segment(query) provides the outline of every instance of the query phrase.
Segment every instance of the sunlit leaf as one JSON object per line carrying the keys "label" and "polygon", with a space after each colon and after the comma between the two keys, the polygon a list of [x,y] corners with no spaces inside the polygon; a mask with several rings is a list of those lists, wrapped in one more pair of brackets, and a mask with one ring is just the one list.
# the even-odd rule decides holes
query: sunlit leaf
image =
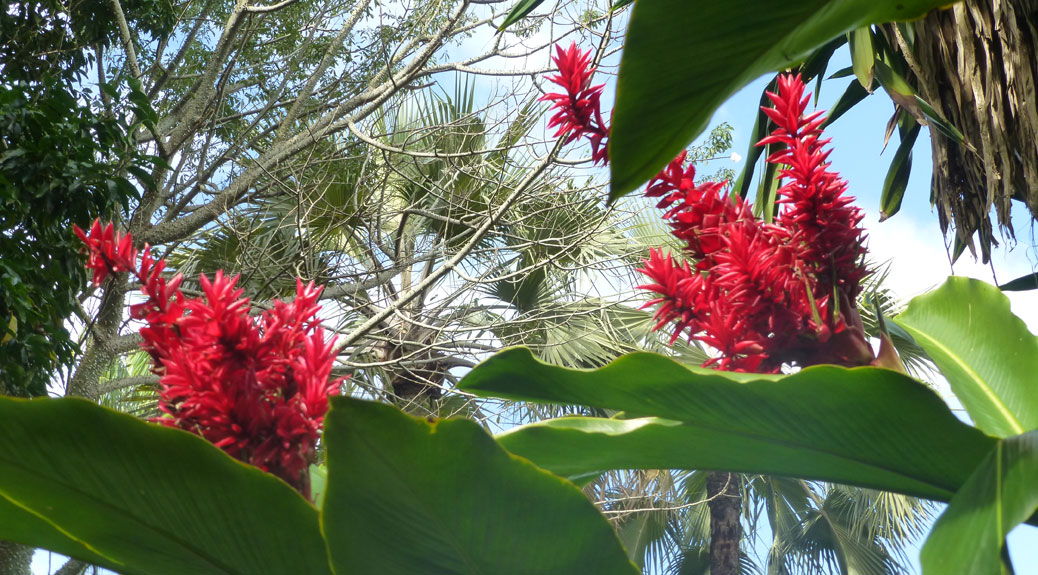
{"label": "sunlit leaf", "polygon": [[549,366],[535,359],[526,348],[506,350],[477,366],[460,384],[462,389],[482,395],[519,400],[575,404],[622,411],[631,416],[658,416],[638,419],[567,418],[525,426],[502,434],[498,439],[507,449],[559,474],[577,477],[598,471],[636,468],[709,469],[797,476],[902,492],[946,501],[962,484],[995,441],[957,419],[934,392],[903,374],[878,368],[811,367],[789,376],[738,374],[686,367],[664,357],[646,353],[630,354],[598,370],[573,370]]}
{"label": "sunlit leaf", "polygon": [[1001,440],[951,501],[934,526],[921,552],[921,560],[924,575],[942,575],[948,573],[966,573],[978,575],[1000,575],[1004,573],[1001,557],[1001,551],[1008,533],[1038,510],[1038,484],[1034,481],[1038,474],[1038,430],[1026,434]]}
{"label": "sunlit leaf", "polygon": [[652,177],[704,129],[716,108],[740,88],[765,73],[777,71],[803,60],[812,50],[853,29],[881,22],[916,18],[945,4],[947,0],[878,0],[867,2],[845,2],[837,0],[808,0],[777,5],[769,0],[737,0],[730,2],[689,2],[685,0],[647,0],[634,3],[619,74],[610,145],[612,201],[627,194]]}
{"label": "sunlit leaf", "polygon": [[328,551],[337,573],[377,573],[386,575],[424,573],[457,574],[568,574],[580,572],[629,575],[636,573],[611,526],[575,486],[503,451],[478,424],[465,420],[427,421],[413,418],[388,405],[336,397],[326,422],[328,480],[321,524],[328,541]]}
{"label": "sunlit leaf", "polygon": [[904,313],[895,318],[927,352],[947,379],[953,391],[979,428],[992,435],[1007,437],[1038,428],[1038,389],[1034,384],[1038,368],[1038,341],[1021,319],[1012,314],[1008,298],[996,287],[981,281],[962,277],[951,277],[937,290],[914,298]]}

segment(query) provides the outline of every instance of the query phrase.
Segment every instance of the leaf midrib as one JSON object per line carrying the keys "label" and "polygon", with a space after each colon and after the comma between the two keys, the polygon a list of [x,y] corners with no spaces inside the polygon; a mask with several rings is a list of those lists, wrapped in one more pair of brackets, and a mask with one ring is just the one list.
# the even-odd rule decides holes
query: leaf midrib
{"label": "leaf midrib", "polygon": [[[356,433],[355,438],[373,455],[375,460],[394,475],[418,504],[425,515],[429,519],[439,528],[439,532],[446,535],[440,538],[446,540],[465,564],[467,568],[467,572],[478,575],[483,573],[474,558],[465,553],[462,542],[458,539],[450,536],[453,532],[441,519],[438,515],[415,490],[413,485],[407,480],[409,475],[405,473],[379,450],[375,444],[363,433]],[[326,493],[325,503],[327,507],[328,498]]]}
{"label": "leaf midrib", "polygon": [[929,343],[940,350],[947,358],[975,382],[976,386],[1003,417],[1004,421],[1012,428],[1016,435],[1022,434],[1026,431],[1023,426],[1008,407],[997,394],[975,370],[944,344],[927,333],[907,324],[906,329],[911,330],[913,337],[925,339]]}
{"label": "leaf midrib", "polygon": [[[787,448],[825,455],[836,459],[858,464],[887,473],[893,476],[928,486],[944,494],[945,500],[949,499],[956,492],[929,480],[912,476],[865,459],[857,459],[851,456],[788,439],[781,439],[771,436],[742,431],[734,431],[721,427],[716,427],[680,420],[669,420],[679,422],[685,427],[723,434],[733,435],[761,443],[765,445],[779,445]],[[535,423],[525,428],[532,428],[541,427],[551,429],[577,431],[588,434],[617,435],[599,431],[586,431],[576,428],[561,428]],[[501,435],[515,433],[523,427]],[[643,426],[631,431],[637,431],[648,427]],[[657,421],[648,425],[660,425]],[[664,418],[651,418],[659,420]]]}
{"label": "leaf midrib", "polygon": [[[217,571],[230,574],[235,574],[239,572],[184,540],[161,528],[154,526],[118,507],[82,490],[72,484],[66,483],[28,467],[7,458],[0,458],[0,462],[20,470],[30,476],[35,477],[42,481],[56,484],[86,499],[103,508],[107,509],[115,515],[159,534],[208,563]],[[7,491],[0,488],[0,495],[20,507],[41,518],[67,536],[93,550],[100,555],[120,564],[125,564],[112,558],[107,552],[102,552],[87,544],[78,537],[71,534],[64,528],[49,518],[42,515],[33,507],[20,498],[16,498]]]}

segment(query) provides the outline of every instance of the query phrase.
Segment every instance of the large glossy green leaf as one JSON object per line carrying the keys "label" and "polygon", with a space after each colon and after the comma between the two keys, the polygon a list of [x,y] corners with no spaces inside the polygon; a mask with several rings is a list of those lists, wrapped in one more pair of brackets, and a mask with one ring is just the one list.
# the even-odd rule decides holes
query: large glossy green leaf
{"label": "large glossy green leaf", "polygon": [[1024,322],[1012,313],[1008,298],[996,287],[981,281],[962,277],[951,277],[937,290],[914,298],[904,313],[895,318],[896,322],[906,329],[935,362],[956,395],[979,428],[992,435],[1006,437],[1038,429],[1038,387],[1035,383],[1038,372],[1038,338],[1031,334]]}
{"label": "large glossy green leaf", "polygon": [[460,384],[465,391],[510,399],[584,405],[664,418],[620,419],[568,418],[526,426],[500,435],[499,440],[506,448],[560,474],[577,478],[611,468],[692,468],[789,475],[834,481],[947,500],[962,484],[996,440],[959,421],[930,389],[902,374],[878,368],[811,367],[789,376],[737,374],[685,367],[663,356],[645,353],[629,354],[598,370],[588,371],[557,368],[538,361],[524,348],[503,351],[475,368]]}
{"label": "large glossy green leaf", "polygon": [[924,575],[941,575],[949,573],[961,573],[975,575],[1000,575],[1005,573],[1001,558],[1001,551],[1008,533],[1038,510],[1038,432],[1033,431],[1026,434],[1001,440],[951,501],[947,508],[935,524],[921,552],[921,559]]}
{"label": "large glossy green leaf", "polygon": [[[52,549],[91,561],[107,557],[103,564],[126,574],[329,573],[316,510],[283,481],[235,460],[201,438],[185,432],[150,424],[78,399],[21,400],[0,397],[0,496],[14,505],[0,505],[0,538]],[[17,508],[46,522],[28,525],[20,521],[25,515],[8,516]]]}
{"label": "large glossy green leaf", "polygon": [[573,573],[636,574],[613,529],[582,493],[570,483],[502,450],[482,428],[468,420],[425,421],[408,416],[390,406],[347,398],[334,398],[326,426],[328,477],[322,523],[335,573],[384,575],[424,573],[451,574],[569,574]]}
{"label": "large glossy green leaf", "polygon": [[676,0],[647,0],[635,2],[620,66],[610,145],[611,171],[611,199],[616,200],[652,177],[704,129],[715,109],[737,90],[764,73],[776,71],[802,60],[815,48],[844,33],[869,24],[917,17],[932,9],[948,4],[948,0],[874,0],[867,2],[844,0],[807,0],[779,3],[769,0],[733,0],[728,2]]}
{"label": "large glossy green leaf", "polygon": [[16,505],[0,494],[0,539],[19,542],[47,542],[47,549],[72,557],[76,557],[95,565],[114,570],[120,568],[118,564],[96,553],[83,543],[66,535],[46,520]]}

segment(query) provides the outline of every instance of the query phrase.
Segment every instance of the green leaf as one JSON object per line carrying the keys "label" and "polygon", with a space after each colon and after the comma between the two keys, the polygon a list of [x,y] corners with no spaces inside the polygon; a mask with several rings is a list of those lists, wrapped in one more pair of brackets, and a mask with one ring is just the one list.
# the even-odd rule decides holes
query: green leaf
{"label": "green leaf", "polygon": [[875,60],[875,72],[876,78],[892,98],[901,103],[901,97],[917,97],[915,90],[911,87],[903,77],[881,60]]}
{"label": "green leaf", "polygon": [[507,449],[557,473],[573,477],[613,468],[690,468],[787,475],[839,482],[947,500],[962,484],[995,441],[957,419],[930,389],[902,374],[878,368],[811,367],[789,376],[741,374],[686,367],[665,357],[646,353],[629,354],[598,370],[584,371],[553,367],[537,361],[526,348],[507,349],[479,365],[463,379],[459,387],[479,395],[622,410],[629,414],[659,416],[634,420],[569,418],[525,426],[501,435],[498,439]]}
{"label": "green leaf", "polygon": [[965,139],[962,133],[953,125],[942,117],[930,104],[917,95],[914,98],[919,108],[927,119],[930,125],[936,128],[941,133],[955,142],[961,144],[965,144]]}
{"label": "green leaf", "polygon": [[1032,273],[1020,277],[998,286],[1003,291],[1025,291],[1038,289],[1038,273]]}
{"label": "green leaf", "polygon": [[65,535],[56,527],[44,519],[22,508],[0,495],[0,537],[6,540],[17,542],[32,542],[47,541],[49,550],[57,552],[67,556],[80,558],[92,564],[113,570],[120,569],[121,566],[107,558],[97,554],[85,544]]}
{"label": "green leaf", "polygon": [[332,399],[332,409],[326,420],[328,482],[321,522],[336,573],[378,573],[384,575],[422,573],[457,574],[504,574],[636,573],[612,528],[586,497],[573,485],[505,452],[480,426],[469,420],[428,421],[409,417],[391,406],[341,397]]}
{"label": "green leaf", "polygon": [[876,0],[868,2],[849,2],[838,0],[808,0],[783,4],[779,10],[771,0],[734,0],[730,2],[689,2],[685,0],[648,0],[634,3],[620,69],[610,144],[611,170],[611,201],[628,194],[659,171],[705,128],[714,110],[732,94],[760,75],[783,69],[804,59],[813,49],[851,30],[874,23],[915,18],[944,4],[947,0]]}
{"label": "green leaf", "polygon": [[[911,119],[911,126],[903,133],[900,143],[889,168],[883,185],[880,202],[881,206],[880,221],[884,221],[897,213],[900,209],[904,194],[911,174],[912,156],[912,151],[921,128],[915,121]],[[910,120],[910,116],[904,116]]]}
{"label": "green leaf", "polygon": [[1038,401],[1036,397],[1035,376],[1038,372],[1038,341],[1021,319],[1012,314],[1008,298],[995,287],[979,280],[951,276],[941,287],[934,291],[914,298],[904,313],[895,318],[896,322],[906,329],[934,361],[977,426],[986,433],[1000,437],[1016,435],[1038,428]]}
{"label": "green leaf", "polygon": [[863,89],[870,91],[873,84],[874,74],[875,52],[873,47],[871,26],[865,26],[849,32],[849,42],[853,71]]}
{"label": "green leaf", "polygon": [[800,67],[800,72],[803,77],[804,83],[808,84],[813,78],[816,83],[814,94],[814,105],[817,106],[820,95],[822,83],[826,71],[834,52],[848,42],[846,37],[840,36],[815,50],[803,63]]}
{"label": "green leaf", "polygon": [[327,482],[327,467],[324,465],[317,465],[315,464],[310,466],[309,470],[310,476],[310,481],[311,499],[315,507],[319,509],[323,506],[324,494]]}
{"label": "green leaf", "polygon": [[753,175],[758,161],[764,151],[765,146],[757,146],[756,144],[770,133],[770,120],[760,108],[770,105],[770,100],[767,96],[767,91],[776,91],[777,77],[772,79],[761,95],[755,121],[749,146],[744,156],[744,166],[733,187],[733,191],[745,199],[752,184]]}
{"label": "green leaf", "polygon": [[[92,562],[102,555],[110,566],[124,574],[329,573],[315,509],[280,479],[237,461],[196,435],[144,422],[79,399],[47,399],[28,401],[0,397],[0,496],[54,528],[27,527],[3,514],[12,507],[0,505],[0,538],[55,550]],[[90,553],[81,553],[77,546],[87,548]]]}
{"label": "green leaf", "polygon": [[634,2],[632,0],[615,0],[610,8],[610,12],[615,12],[628,5]]}
{"label": "green leaf", "polygon": [[853,67],[848,66],[838,70],[829,76],[828,79],[838,79],[851,77],[853,74]]}
{"label": "green leaf", "polygon": [[520,0],[508,14],[503,22],[498,28],[499,33],[503,31],[513,24],[523,19],[527,16],[541,4],[544,0]]}
{"label": "green leaf", "polygon": [[1034,481],[1038,474],[1038,432],[1032,432],[999,441],[963,487],[953,498],[945,511],[936,522],[921,552],[921,561],[924,575],[940,575],[948,573],[965,573],[977,575],[998,575],[1005,573],[1000,556],[1008,533],[1038,510],[1038,484]]}
{"label": "green leaf", "polygon": [[[754,215],[761,218],[766,222],[771,224],[774,220],[778,189],[781,179],[779,175],[778,164],[768,163],[761,178],[755,198],[753,209]],[[784,147],[784,144],[776,143],[774,147]],[[768,146],[770,154],[772,146]]]}

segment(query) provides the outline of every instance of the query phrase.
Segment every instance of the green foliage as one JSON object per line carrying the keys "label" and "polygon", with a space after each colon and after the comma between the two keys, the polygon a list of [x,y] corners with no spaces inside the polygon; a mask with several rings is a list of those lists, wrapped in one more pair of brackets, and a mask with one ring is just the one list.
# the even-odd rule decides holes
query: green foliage
{"label": "green foliage", "polygon": [[684,366],[655,354],[630,354],[599,370],[585,371],[558,368],[539,362],[526,349],[518,348],[499,353],[473,370],[460,385],[466,391],[508,399],[584,405],[621,411],[635,419],[564,418],[533,424],[502,433],[498,439],[507,449],[557,473],[577,479],[610,469],[706,469],[797,476],[901,492],[941,500],[950,499],[995,442],[957,419],[931,390],[908,377],[885,369],[815,366],[785,377],[738,374]]}
{"label": "green foliage", "polygon": [[404,416],[391,406],[345,398],[335,398],[326,433],[329,483],[321,521],[335,572],[400,574],[421,573],[511,574],[542,573],[635,573],[613,531],[593,506],[574,486],[502,450],[476,423],[463,420],[426,421]]}
{"label": "green foliage", "polygon": [[140,573],[197,574],[271,572],[317,574],[329,573],[319,530],[317,512],[288,485],[270,475],[235,460],[196,435],[159,426],[76,399],[21,400],[0,397],[0,538],[50,549],[128,574]]}
{"label": "green foliage", "polygon": [[1038,337],[1033,336],[1021,319],[1012,314],[1008,299],[994,286],[970,278],[950,277],[939,289],[913,299],[906,311],[895,319],[927,352],[947,379],[953,391],[980,429],[996,437],[1007,437],[1038,429],[1038,402],[1035,395],[1034,378],[1038,371]]}
{"label": "green foliage", "polygon": [[[572,370],[543,364],[526,349],[510,349],[481,364],[462,381],[462,389],[486,395],[620,411],[613,418],[571,417],[532,424],[500,434],[497,442],[519,458],[500,450],[474,422],[426,422],[403,415],[391,407],[344,398],[334,400],[325,438],[328,460],[320,522],[335,570],[409,572],[433,563],[447,573],[570,572],[593,564],[595,572],[633,572],[615,536],[573,486],[530,465],[528,461],[579,482],[611,469],[716,469],[827,480],[951,501],[923,554],[927,575],[947,573],[947,562],[970,561],[975,573],[1002,573],[1000,551],[1005,534],[1020,521],[1036,522],[1035,431],[998,440],[958,420],[928,387],[900,373],[876,368],[811,367],[789,375],[735,374],[687,367],[653,354],[632,354],[595,371]],[[256,571],[291,562],[293,572],[322,573],[328,570],[315,510],[277,479],[239,463],[197,437],[181,431],[156,427],[79,400],[0,400],[0,537],[52,549],[130,573]],[[1031,425],[1032,395],[1013,395],[1024,384],[1014,378],[1021,345],[1031,345],[1034,336],[1020,333],[999,290],[972,280],[953,278],[936,293],[915,299],[900,319],[942,368],[951,364],[971,377],[963,384],[990,390],[1001,402],[964,401],[973,419],[991,425],[1009,412],[1020,425]],[[834,568],[883,573],[894,565],[885,541],[904,536],[904,528],[879,524],[862,539],[849,518],[901,503],[862,491],[817,492],[807,483],[765,479],[759,490],[781,493],[766,510],[791,554],[788,569]],[[963,339],[948,304],[951,300],[971,311],[963,317],[976,336],[998,341],[994,346],[956,346]],[[619,534],[632,548],[645,550],[654,526],[649,519],[624,525]],[[694,545],[681,546],[691,554],[685,568],[695,567]],[[989,327],[998,325],[1006,336],[999,340]],[[279,542],[296,541],[289,554]],[[975,554],[968,545],[983,541]]]}
{"label": "green foliage", "polygon": [[[87,225],[96,217],[114,218],[139,192],[125,177],[126,170],[134,174],[145,187],[150,183],[142,166],[161,163],[160,159],[144,154],[135,144],[132,135],[139,125],[155,118],[138,82],[121,88],[127,94],[128,102],[109,101],[120,94],[118,85],[102,85],[109,100],[103,112],[99,95],[82,89],[80,82],[96,54],[73,46],[91,46],[99,50],[116,40],[116,29],[109,5],[102,0],[87,0],[68,4],[47,1],[7,4],[0,14],[0,171],[0,340],[0,393],[27,396],[43,395],[54,371],[70,366],[77,349],[64,324],[77,308],[76,296],[87,286],[78,241],[71,233],[72,224]],[[173,23],[169,5],[143,0],[125,5],[135,9],[134,25],[145,32],[163,30]]]}
{"label": "green foliage", "polygon": [[[927,544],[923,573],[941,575],[970,561],[972,573],[1001,574],[1004,568],[1000,554],[1006,533],[1019,522],[1037,523],[1038,495],[1031,479],[1034,475],[1034,398],[1032,382],[1035,338],[1009,310],[1008,300],[996,288],[974,280],[952,277],[936,292],[916,298],[896,321],[926,350],[963,399],[970,416],[984,429],[1000,434],[1022,429],[1021,434],[999,440],[958,421],[926,386],[893,372],[871,368],[846,369],[818,366],[785,377],[699,372],[651,355],[633,354],[596,371],[566,370],[539,364],[524,349],[506,351],[476,368],[462,383],[463,388],[482,394],[540,401],[558,401],[623,410],[636,419],[566,418],[529,425],[503,433],[498,439],[507,448],[557,472],[582,480],[614,467],[696,467],[826,479],[951,501]],[[970,545],[981,538],[985,542],[974,556]]]}
{"label": "green foliage", "polygon": [[73,222],[85,227],[94,217],[110,216],[138,192],[119,172],[119,167],[135,158],[128,136],[132,128],[122,120],[99,114],[75,99],[68,86],[52,78],[39,84],[9,83],[0,86],[0,254],[0,328],[8,328],[0,348],[0,382],[14,395],[42,395],[54,369],[71,365],[76,349],[63,323],[77,309],[76,295],[86,287],[86,276],[80,255],[80,242],[70,233]]}
{"label": "green foliage", "polygon": [[761,74],[782,69],[805,59],[811,51],[845,32],[876,22],[914,18],[942,5],[942,0],[851,2],[821,0],[787,3],[778,11],[767,0],[743,0],[733,3],[693,3],[680,0],[635,2],[620,67],[610,143],[612,200],[623,196],[651,177],[704,129],[714,110],[730,95]]}
{"label": "green foliage", "polygon": [[504,451],[476,424],[465,420],[429,422],[404,415],[393,407],[338,397],[327,419],[328,470],[324,477],[326,494],[320,513],[281,480],[239,462],[194,434],[146,423],[78,399],[21,400],[0,397],[0,538],[47,548],[127,574],[285,573],[316,574],[339,573],[521,573],[568,574],[588,569],[596,573],[635,573],[611,527],[574,485]]}
{"label": "green foliage", "polygon": [[1033,483],[1038,474],[1038,431],[1032,431],[1025,434],[1001,440],[953,499],[945,512],[934,526],[932,533],[922,550],[921,560],[926,573],[1012,573],[1000,561],[1006,536],[1013,528],[1038,512],[1038,492]]}

